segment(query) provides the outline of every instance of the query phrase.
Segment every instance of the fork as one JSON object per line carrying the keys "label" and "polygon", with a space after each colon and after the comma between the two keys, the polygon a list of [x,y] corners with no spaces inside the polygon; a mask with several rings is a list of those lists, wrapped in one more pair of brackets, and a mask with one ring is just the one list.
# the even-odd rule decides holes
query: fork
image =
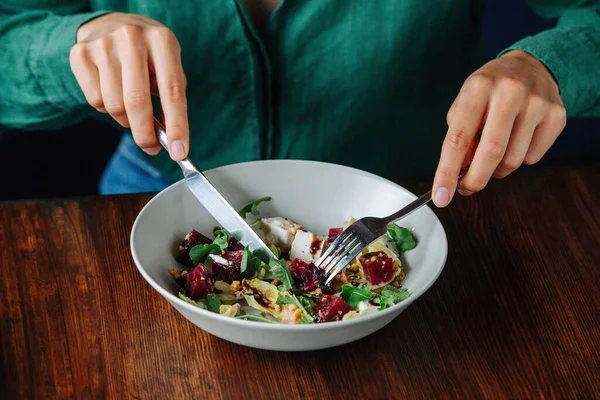
{"label": "fork", "polygon": [[[327,277],[326,284],[328,284],[356,257],[368,246],[386,233],[389,224],[407,216],[430,202],[432,197],[432,190],[430,190],[398,211],[386,217],[365,217],[358,220],[352,224],[340,234],[317,261],[314,265],[324,270]],[[467,168],[463,168],[460,173],[458,179],[458,184],[467,172]]]}

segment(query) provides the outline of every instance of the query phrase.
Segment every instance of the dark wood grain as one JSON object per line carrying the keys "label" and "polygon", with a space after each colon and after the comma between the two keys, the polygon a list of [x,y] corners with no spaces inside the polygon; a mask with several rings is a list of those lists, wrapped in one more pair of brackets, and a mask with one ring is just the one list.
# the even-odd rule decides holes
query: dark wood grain
{"label": "dark wood grain", "polygon": [[[448,233],[450,250],[447,266],[433,287],[386,328],[360,341],[342,347],[311,353],[277,353],[244,348],[208,335],[188,322],[148,285],[138,273],[129,254],[129,233],[135,217],[150,196],[101,197],[0,204],[0,389],[0,398],[221,398],[226,399],[277,398],[600,398],[600,165],[585,168],[529,169],[492,184],[481,194],[457,200],[449,209],[437,211]],[[427,189],[427,181],[400,181],[414,192]]]}

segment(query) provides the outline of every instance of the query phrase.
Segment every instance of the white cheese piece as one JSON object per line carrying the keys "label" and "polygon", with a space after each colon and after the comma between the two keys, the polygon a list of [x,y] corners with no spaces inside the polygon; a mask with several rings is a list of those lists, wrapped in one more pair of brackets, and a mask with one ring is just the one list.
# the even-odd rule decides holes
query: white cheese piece
{"label": "white cheese piece", "polygon": [[272,218],[264,218],[260,219],[262,231],[263,231],[265,243],[269,244],[273,244],[280,248],[282,251],[286,252],[290,251],[291,246],[297,231],[302,227],[300,225],[286,218],[278,217],[274,217]]}
{"label": "white cheese piece", "polygon": [[298,258],[308,263],[315,262],[322,254],[324,246],[324,240],[316,236],[314,233],[302,230],[298,230],[292,243],[290,254],[290,259],[293,260]]}

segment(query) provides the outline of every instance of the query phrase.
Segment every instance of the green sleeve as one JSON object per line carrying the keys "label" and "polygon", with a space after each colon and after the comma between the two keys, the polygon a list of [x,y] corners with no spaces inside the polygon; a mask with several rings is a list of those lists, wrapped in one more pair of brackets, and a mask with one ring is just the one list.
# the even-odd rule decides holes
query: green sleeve
{"label": "green sleeve", "polygon": [[22,6],[16,2],[0,3],[0,125],[11,128],[30,129],[57,129],[74,123],[88,116],[92,111],[91,107],[86,107],[86,100],[70,68],[69,55],[71,47],[75,44],[77,29],[84,23],[107,12],[89,12],[89,1],[73,0],[38,0]]}
{"label": "green sleeve", "polygon": [[600,116],[600,1],[581,0],[577,1],[569,0],[529,0],[530,5],[541,16],[547,18],[558,18],[557,27],[542,32],[534,36],[524,38],[502,52],[500,56],[510,50],[522,50],[531,54],[543,62],[552,73],[557,81],[562,99],[569,116]]}

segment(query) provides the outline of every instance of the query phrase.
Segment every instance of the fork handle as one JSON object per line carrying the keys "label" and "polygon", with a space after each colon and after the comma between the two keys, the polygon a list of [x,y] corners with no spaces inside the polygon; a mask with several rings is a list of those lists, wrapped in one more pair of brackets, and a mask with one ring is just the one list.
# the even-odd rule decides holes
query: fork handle
{"label": "fork handle", "polygon": [[384,218],[386,225],[407,216],[408,215],[417,210],[431,201],[432,197],[432,190],[430,190],[418,198],[397,212],[385,218]]}
{"label": "fork handle", "polygon": [[[405,217],[423,206],[429,203],[432,199],[432,190],[430,190],[418,198],[397,212],[385,218],[386,225]],[[461,181],[466,174],[468,170],[468,166],[460,171],[458,178],[458,185]]]}

